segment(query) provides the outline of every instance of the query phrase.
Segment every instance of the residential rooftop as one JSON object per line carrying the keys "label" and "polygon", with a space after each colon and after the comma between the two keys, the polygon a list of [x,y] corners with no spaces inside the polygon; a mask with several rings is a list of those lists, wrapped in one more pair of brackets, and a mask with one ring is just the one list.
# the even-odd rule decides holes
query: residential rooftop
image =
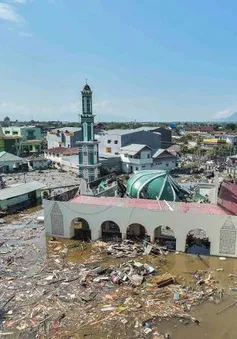
{"label": "residential rooftop", "polygon": [[35,181],[31,181],[33,182],[19,184],[8,188],[2,189],[0,191],[0,200],[4,200],[30,193],[31,192],[36,190],[45,188],[45,184]]}
{"label": "residential rooftop", "polygon": [[135,155],[140,151],[145,148],[147,148],[151,149],[150,147],[144,144],[130,144],[130,145],[122,147],[121,150],[121,152],[122,154]]}
{"label": "residential rooftop", "polygon": [[0,162],[7,161],[22,161],[23,163],[23,159],[22,158],[10,153],[6,152],[7,151],[3,151],[1,152],[0,153]]}
{"label": "residential rooftop", "polygon": [[[104,131],[99,135],[107,134],[112,135],[123,135],[127,134],[140,132],[143,131],[147,132],[151,132],[151,130],[147,130],[138,128],[139,129],[116,129]],[[156,133],[160,134],[159,132]]]}

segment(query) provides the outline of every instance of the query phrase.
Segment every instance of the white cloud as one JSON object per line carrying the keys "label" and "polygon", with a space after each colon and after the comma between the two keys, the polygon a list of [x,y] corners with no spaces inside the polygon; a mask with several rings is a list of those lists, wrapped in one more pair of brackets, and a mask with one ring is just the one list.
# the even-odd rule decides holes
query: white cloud
{"label": "white cloud", "polygon": [[22,17],[18,14],[14,6],[8,5],[10,4],[0,3],[0,19],[7,21],[18,23],[20,23],[24,21]]}

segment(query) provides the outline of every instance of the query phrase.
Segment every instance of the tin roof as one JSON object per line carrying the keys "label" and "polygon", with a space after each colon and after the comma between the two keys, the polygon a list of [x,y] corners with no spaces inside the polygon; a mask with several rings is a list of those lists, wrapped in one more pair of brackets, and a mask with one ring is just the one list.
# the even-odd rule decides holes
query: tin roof
{"label": "tin roof", "polygon": [[18,185],[3,189],[0,190],[0,200],[4,200],[19,196],[29,193],[36,190],[45,188],[45,184],[40,183],[36,181],[32,181],[32,182],[20,184]]}
{"label": "tin roof", "polygon": [[11,161],[15,161],[19,162],[19,161],[23,162],[24,160],[22,158],[10,153],[6,152],[7,151],[3,151],[1,152],[0,153],[0,162]]}
{"label": "tin roof", "polygon": [[122,147],[121,149],[121,153],[124,154],[132,155],[136,155],[137,153],[145,148],[149,148],[150,150],[152,149],[148,146],[144,144],[130,144],[130,145]]}

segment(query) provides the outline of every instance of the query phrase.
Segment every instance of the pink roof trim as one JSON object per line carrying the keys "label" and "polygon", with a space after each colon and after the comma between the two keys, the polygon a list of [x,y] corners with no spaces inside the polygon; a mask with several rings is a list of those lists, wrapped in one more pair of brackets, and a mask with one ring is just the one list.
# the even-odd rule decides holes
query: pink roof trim
{"label": "pink roof trim", "polygon": [[[76,203],[91,205],[108,206],[115,206],[127,208],[139,208],[153,210],[162,211],[167,211],[170,209],[165,202],[161,201],[157,202],[156,200],[138,199],[123,198],[107,197],[98,197],[80,196],[71,200],[71,202]],[[210,204],[188,203],[178,202],[167,202],[174,211],[179,212],[195,214],[231,215],[231,213],[225,210],[218,205]]]}

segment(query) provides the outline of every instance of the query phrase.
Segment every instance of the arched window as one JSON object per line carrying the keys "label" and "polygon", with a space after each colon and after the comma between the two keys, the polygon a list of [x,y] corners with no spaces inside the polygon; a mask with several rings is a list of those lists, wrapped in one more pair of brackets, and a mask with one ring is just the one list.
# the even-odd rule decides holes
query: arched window
{"label": "arched window", "polygon": [[82,149],[83,153],[83,165],[88,165],[88,149],[87,145],[83,145]]}
{"label": "arched window", "polygon": [[95,124],[91,123],[91,140],[94,140],[94,125]]}
{"label": "arched window", "polygon": [[88,141],[87,125],[87,124],[85,121],[83,124],[83,137],[84,141]]}
{"label": "arched window", "polygon": [[84,108],[84,113],[87,113],[87,99],[85,96],[83,100],[84,102],[84,106],[83,104]]}

